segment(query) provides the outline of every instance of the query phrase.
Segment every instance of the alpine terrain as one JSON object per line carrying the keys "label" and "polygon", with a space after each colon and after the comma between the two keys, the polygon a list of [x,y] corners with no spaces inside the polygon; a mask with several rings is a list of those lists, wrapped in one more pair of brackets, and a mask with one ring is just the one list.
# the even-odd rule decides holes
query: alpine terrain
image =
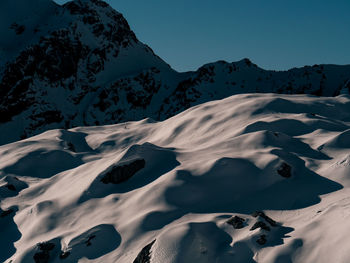
{"label": "alpine terrain", "polygon": [[268,71],[260,68],[247,59],[232,63],[221,61],[205,65],[194,72],[177,73],[153,52],[149,47],[137,40],[123,16],[101,0],[76,0],[60,6],[49,0],[1,0],[0,6],[0,94],[0,144],[16,141],[49,129],[109,124],[149,117],[155,120],[163,120],[193,106],[212,100],[225,98],[234,94],[256,92],[262,93],[309,94],[320,96],[336,96],[343,92],[349,92],[350,84],[346,85],[350,78],[350,66],[324,65],[317,65],[283,71]]}
{"label": "alpine terrain", "polygon": [[83,263],[87,262],[114,263],[303,263],[307,262],[330,263],[346,263],[350,262],[350,128],[350,65],[316,65],[282,71],[263,70],[246,58],[232,63],[221,61],[207,64],[192,72],[177,72],[137,38],[122,15],[101,0],[75,0],[60,6],[50,0],[0,0],[0,263]]}

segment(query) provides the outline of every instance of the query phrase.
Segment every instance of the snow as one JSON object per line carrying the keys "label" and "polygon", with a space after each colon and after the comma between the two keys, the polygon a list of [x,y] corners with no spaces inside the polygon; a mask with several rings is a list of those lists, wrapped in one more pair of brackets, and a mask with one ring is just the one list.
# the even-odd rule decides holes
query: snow
{"label": "snow", "polygon": [[[55,4],[52,0],[0,0],[0,126],[0,145],[16,141],[53,129],[120,123],[127,121],[140,120],[148,117],[158,121],[167,119],[193,106],[210,101],[225,98],[236,94],[256,92],[262,93],[307,94],[315,94],[321,96],[332,96],[349,93],[350,65],[316,65],[276,72],[260,68],[248,59],[230,63],[222,61],[206,64],[196,71],[181,73],[175,71],[146,45],[138,40],[122,15],[104,2],[99,0],[75,0],[62,5]],[[271,110],[278,106],[279,101],[274,101],[277,105],[268,105]],[[289,121],[283,121],[282,126]],[[265,125],[263,122],[255,125]]]}
{"label": "snow", "polygon": [[[33,262],[33,257],[49,256],[49,262],[133,262],[142,250],[149,252],[152,263],[181,262],[350,262],[348,247],[350,240],[348,233],[350,212],[350,184],[348,176],[350,171],[349,143],[350,139],[350,98],[347,94],[335,97],[316,97],[309,95],[243,94],[195,106],[167,120],[158,122],[148,119],[105,126],[79,127],[67,130],[51,130],[30,138],[0,147],[0,226],[2,230],[0,262]],[[145,160],[145,166],[132,175],[128,180],[119,184],[102,183],[103,176],[117,167],[130,168],[136,160]],[[243,228],[236,229],[226,222],[234,215],[244,219]],[[256,211],[261,211],[278,223],[272,224]],[[270,230],[252,227],[262,221]]]}

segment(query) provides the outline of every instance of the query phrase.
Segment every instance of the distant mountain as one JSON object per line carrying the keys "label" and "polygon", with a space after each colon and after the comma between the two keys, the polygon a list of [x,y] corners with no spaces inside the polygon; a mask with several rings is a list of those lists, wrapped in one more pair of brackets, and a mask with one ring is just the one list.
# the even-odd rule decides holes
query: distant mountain
{"label": "distant mountain", "polygon": [[304,93],[320,96],[335,96],[350,89],[350,85],[345,86],[350,77],[350,66],[318,65],[292,69],[287,71],[268,71],[260,68],[247,59],[232,63],[221,61],[205,65],[196,71],[181,73],[175,71],[147,46],[139,41],[122,15],[101,0],[75,0],[60,6],[49,0],[1,0],[0,5],[0,95],[0,145],[55,128],[67,128],[86,125],[111,124],[148,117],[158,120],[164,120],[192,106],[212,100],[221,99],[234,94],[255,92],[266,93],[270,92],[291,94]]}

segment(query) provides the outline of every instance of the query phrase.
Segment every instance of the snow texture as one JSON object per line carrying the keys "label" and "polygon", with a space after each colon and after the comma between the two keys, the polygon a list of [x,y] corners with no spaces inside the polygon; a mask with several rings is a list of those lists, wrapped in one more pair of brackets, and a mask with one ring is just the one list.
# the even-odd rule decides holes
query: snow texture
{"label": "snow texture", "polygon": [[133,120],[139,120],[149,117],[155,120],[163,120],[173,116],[193,106],[210,101],[225,98],[235,94],[254,93],[312,94],[318,96],[336,96],[340,94],[349,94],[350,86],[350,66],[324,65],[307,66],[286,71],[273,71],[261,69],[247,58],[231,63],[220,61],[202,66],[197,71],[180,73],[175,71],[147,46],[139,41],[122,15],[101,0],[75,0],[60,6],[49,0],[0,0],[0,112],[0,145],[30,137],[50,129],[66,129],[79,126],[88,126],[112,124]]}
{"label": "snow texture", "polygon": [[[335,97],[317,97],[309,95],[242,94],[196,106],[164,121],[157,122],[150,119],[113,125],[51,130],[36,136],[0,147],[0,230],[0,262],[140,262],[162,263],[187,262],[286,262],[325,262],[349,262],[350,182],[349,178],[350,168],[350,98],[347,94]],[[113,170],[117,175],[128,174],[124,181],[104,183],[101,179]]]}

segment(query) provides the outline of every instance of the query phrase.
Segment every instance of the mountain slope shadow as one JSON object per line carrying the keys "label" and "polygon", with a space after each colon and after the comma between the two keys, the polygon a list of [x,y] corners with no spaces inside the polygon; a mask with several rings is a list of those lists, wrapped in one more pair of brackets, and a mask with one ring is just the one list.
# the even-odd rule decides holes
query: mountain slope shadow
{"label": "mountain slope shadow", "polygon": [[67,259],[69,259],[69,262],[78,262],[81,258],[85,257],[91,260],[96,259],[113,251],[118,248],[121,242],[121,237],[113,225],[105,224],[101,224],[90,229],[81,234],[70,241],[67,249],[70,253]]}
{"label": "mountain slope shadow", "polygon": [[69,241],[68,245],[63,245],[62,238],[61,236],[50,240],[44,240],[38,243],[34,246],[26,251],[26,253],[22,255],[22,260],[19,262],[36,262],[40,263],[49,262],[65,262],[76,263],[80,261],[80,259],[85,258],[92,260],[99,258],[109,253],[118,248],[121,242],[121,237],[113,225],[106,224],[102,224],[91,228],[75,237]]}
{"label": "mountain slope shadow", "polygon": [[279,132],[286,134],[290,136],[300,136],[306,134],[312,133],[317,129],[324,129],[330,131],[343,131],[349,127],[342,123],[334,123],[330,121],[321,119],[314,120],[312,123],[294,119],[282,119],[284,118],[276,120],[270,122],[260,121],[256,121],[244,128],[242,134],[254,132],[264,130]]}
{"label": "mountain slope shadow", "polygon": [[299,170],[289,178],[284,178],[277,173],[273,174],[267,173],[257,167],[249,160],[236,158],[223,158],[216,161],[216,162],[209,171],[201,175],[192,175],[189,171],[181,170],[177,171],[177,179],[180,183],[167,189],[165,193],[165,197],[169,205],[173,206],[176,208],[168,212],[158,211],[149,214],[145,219],[143,223],[143,228],[148,230],[161,227],[186,214],[191,213],[235,213],[250,214],[255,211],[260,210],[281,210],[298,209],[313,205],[320,201],[319,195],[325,194],[342,189],[341,185],[323,177],[304,167],[299,167]]}
{"label": "mountain slope shadow", "polygon": [[40,178],[48,178],[63,171],[71,169],[83,164],[81,157],[73,155],[69,152],[58,150],[53,150],[49,151],[45,149],[37,150],[29,153],[20,159],[14,164],[6,167],[3,170],[5,173],[10,174]]}
{"label": "mountain slope shadow", "polygon": [[83,202],[91,198],[101,198],[114,193],[125,193],[142,187],[153,182],[163,175],[172,170],[180,164],[176,159],[176,155],[172,149],[159,147],[149,143],[144,143],[143,145],[132,145],[118,162],[99,174],[89,187],[83,194],[79,200],[79,202]]}
{"label": "mountain slope shadow", "polygon": [[0,186],[0,201],[8,197],[13,197],[17,195],[18,195],[19,192],[28,187],[28,184],[22,181],[16,177],[14,176],[8,175],[1,179],[0,180],[0,184],[3,186]]}
{"label": "mountain slope shadow", "polygon": [[177,225],[166,230],[160,234],[152,248],[152,256],[159,262],[203,262],[207,263],[212,262],[221,262],[223,263],[234,262],[257,263],[253,258],[254,254],[250,247],[242,245],[237,249],[237,247],[231,247],[232,237],[219,227],[213,222],[192,222],[190,223]]}
{"label": "mountain slope shadow", "polygon": [[87,135],[86,133],[69,131],[70,130],[62,130],[60,131],[61,135],[60,138],[62,139],[64,144],[65,148],[73,152],[92,152],[93,150],[88,144],[86,141],[86,137]]}
{"label": "mountain slope shadow", "polygon": [[9,258],[16,252],[16,248],[14,247],[14,243],[21,238],[21,234],[16,224],[13,219],[17,210],[17,208],[10,208],[6,210],[4,210],[0,209],[0,227],[1,231],[0,240],[0,262],[4,262]]}

